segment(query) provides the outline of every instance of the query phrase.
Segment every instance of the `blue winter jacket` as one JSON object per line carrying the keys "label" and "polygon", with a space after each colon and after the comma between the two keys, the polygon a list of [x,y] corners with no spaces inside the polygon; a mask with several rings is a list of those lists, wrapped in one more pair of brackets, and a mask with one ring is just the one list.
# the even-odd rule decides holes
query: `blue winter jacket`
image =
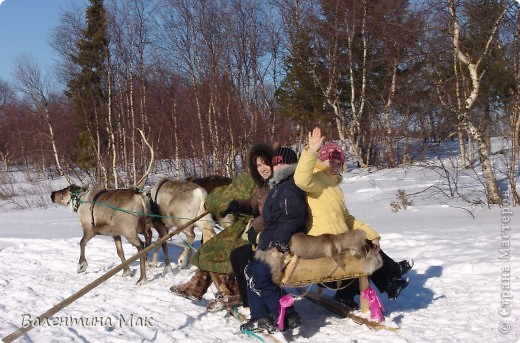
{"label": "blue winter jacket", "polygon": [[276,173],[270,181],[270,190],[265,201],[263,211],[263,219],[265,227],[264,231],[260,235],[258,245],[258,249],[265,250],[275,246],[276,241],[287,245],[293,233],[300,232],[305,232],[306,202],[306,193],[300,189],[295,185],[293,175],[296,168],[296,164],[294,164]]}

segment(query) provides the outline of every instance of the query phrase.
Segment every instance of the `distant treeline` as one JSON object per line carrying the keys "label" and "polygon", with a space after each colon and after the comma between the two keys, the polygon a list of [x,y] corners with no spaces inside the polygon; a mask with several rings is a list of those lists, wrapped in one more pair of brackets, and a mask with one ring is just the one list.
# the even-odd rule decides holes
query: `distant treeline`
{"label": "distant treeline", "polygon": [[66,175],[78,170],[87,171],[96,181],[113,187],[134,184],[150,163],[151,153],[138,129],[153,148],[154,158],[171,161],[171,176],[217,174],[233,176],[241,170],[240,162],[253,142],[260,141],[302,147],[309,129],[317,125],[323,128],[328,138],[343,142],[359,167],[392,167],[411,163],[434,143],[450,139],[460,141],[460,168],[479,166],[483,173],[483,185],[490,203],[500,203],[500,193],[490,159],[490,136],[506,136],[514,143],[506,150],[508,170],[502,171],[515,191],[520,129],[520,13],[518,2],[502,0],[431,0],[417,1],[395,0],[210,0],[90,0],[87,6],[75,2],[65,9],[49,41],[60,57],[54,70],[42,70],[36,61],[21,55],[16,61],[13,84],[0,80],[0,160],[2,168],[18,165]]}

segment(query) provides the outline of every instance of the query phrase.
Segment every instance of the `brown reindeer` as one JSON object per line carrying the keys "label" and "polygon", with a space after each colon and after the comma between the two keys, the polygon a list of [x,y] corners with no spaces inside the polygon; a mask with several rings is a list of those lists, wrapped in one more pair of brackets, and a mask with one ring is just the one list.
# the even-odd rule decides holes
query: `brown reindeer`
{"label": "brown reindeer", "polygon": [[[169,228],[182,226],[192,219],[205,212],[204,204],[207,194],[205,189],[192,182],[184,180],[172,180],[167,178],[163,178],[156,183],[150,191],[150,196],[152,203],[152,210],[158,217],[154,218],[154,227],[158,230],[164,230],[167,232]],[[215,235],[214,228],[214,223],[209,213],[194,224],[183,230],[187,237],[187,243],[191,246],[195,240],[194,225],[198,227],[202,231],[203,241],[206,241]],[[178,259],[178,263],[181,268],[185,268],[189,266],[192,249],[188,248],[184,248]],[[157,249],[152,257],[152,264],[157,262]]]}
{"label": "brown reindeer", "polygon": [[204,188],[209,195],[214,189],[219,187],[231,184],[232,179],[228,177],[217,175],[212,175],[205,177],[199,178],[201,177],[192,176],[185,179],[188,181],[190,181]]}
{"label": "brown reindeer", "polygon": [[[80,242],[80,257],[77,269],[78,273],[84,272],[88,266],[85,256],[85,248],[88,241],[97,235],[112,236],[115,242],[117,253],[123,263],[126,261],[122,247],[121,236],[125,237],[139,252],[145,247],[138,234],[143,234],[148,245],[151,240],[152,213],[150,200],[146,194],[138,190],[152,169],[154,158],[154,151],[141,129],[137,129],[146,145],[150,150],[150,162],[145,173],[135,186],[130,188],[109,190],[96,186],[87,192],[88,187],[80,187],[76,185],[71,185],[59,191],[52,192],[51,197],[52,202],[70,207],[77,215],[83,230],[83,236]],[[143,255],[140,260],[140,277],[136,284],[141,285],[147,283],[146,272],[146,256]],[[163,242],[162,246],[165,258],[165,264],[164,275],[171,267],[169,260],[167,243]],[[166,236],[167,231],[161,227],[157,228],[160,237]],[[130,268],[126,267],[123,272],[123,276],[132,275]]]}
{"label": "brown reindeer", "polygon": [[[85,248],[88,241],[97,235],[112,236],[115,242],[117,253],[122,262],[126,262],[122,247],[121,236],[125,237],[139,252],[145,246],[137,234],[142,234],[146,237],[151,237],[152,216],[151,218],[151,206],[148,196],[134,188],[107,190],[96,186],[87,192],[87,187],[80,187],[76,185],[71,185],[61,190],[52,192],[51,197],[53,203],[69,206],[73,211],[77,212],[79,220],[83,230],[83,236],[80,242],[80,256],[77,271],[80,273],[86,271],[88,265],[85,256]],[[136,284],[141,285],[147,282],[145,266],[146,256],[142,256],[140,260],[140,277]],[[163,247],[166,265],[169,266],[166,242]],[[130,268],[126,266],[122,276],[132,275]],[[160,238],[167,233],[163,230],[158,229]]]}

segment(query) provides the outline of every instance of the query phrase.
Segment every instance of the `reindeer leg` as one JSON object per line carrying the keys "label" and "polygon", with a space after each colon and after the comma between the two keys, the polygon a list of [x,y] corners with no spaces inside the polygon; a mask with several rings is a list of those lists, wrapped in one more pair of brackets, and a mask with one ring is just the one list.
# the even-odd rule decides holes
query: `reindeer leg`
{"label": "reindeer leg", "polygon": [[151,268],[156,268],[158,265],[158,254],[159,248],[155,248],[152,255],[152,259],[150,260],[147,259],[147,266]]}
{"label": "reindeer leg", "polygon": [[[149,262],[148,255],[144,256],[146,257],[146,261],[147,267],[152,268],[153,268],[157,267],[158,263],[158,254],[159,248],[155,248],[153,253],[152,256],[152,260],[150,261]],[[151,230],[149,230],[144,234],[145,240],[145,247],[151,246],[152,242],[152,234]]]}
{"label": "reindeer leg", "polygon": [[152,258],[150,261],[146,255],[147,260],[146,265],[151,268],[156,268],[158,265],[158,257],[159,247],[156,248],[155,248],[152,254]]}
{"label": "reindeer leg", "polygon": [[[162,244],[162,248],[164,256],[165,266],[163,272],[163,276],[167,275],[168,273],[172,273],[173,271],[172,267],[170,263],[168,251],[168,245],[166,241]],[[163,225],[161,225],[156,228],[157,232],[158,230],[159,238],[160,238],[164,237],[167,233],[167,228]],[[158,248],[157,248],[154,253],[155,265],[157,265],[156,259],[157,261]]]}
{"label": "reindeer leg", "polygon": [[91,231],[85,230],[82,238],[80,242],[80,257],[77,268],[77,273],[81,273],[86,271],[88,266],[88,264],[85,257],[85,251],[86,245],[90,239],[94,237],[95,233]]}
{"label": "reindeer leg", "polygon": [[[124,252],[122,246],[121,236],[114,236],[113,238],[114,240],[117,252],[118,255],[122,262],[123,264],[126,260],[124,254]],[[123,276],[133,276],[133,274],[129,267],[127,266],[123,271]]]}
{"label": "reindeer leg", "polygon": [[147,247],[151,245],[152,238],[152,234],[151,230],[147,230],[144,234],[145,240],[145,247]]}
{"label": "reindeer leg", "polygon": [[[147,266],[151,268],[154,268],[158,266],[158,256],[159,248],[157,247],[154,251],[152,255],[152,259],[151,260],[147,260]],[[168,231],[167,229],[161,221],[156,221],[158,222],[154,222],[154,226],[159,235],[159,238],[163,237],[167,232]],[[162,235],[161,232],[165,232]],[[163,252],[164,250],[164,244],[163,246]]]}
{"label": "reindeer leg", "polygon": [[[191,248],[184,248],[182,252],[180,254],[178,258],[178,264],[181,269],[185,269],[189,268],[191,259],[192,252]],[[192,246],[195,239],[194,227],[193,225],[191,226],[186,228],[183,232],[186,234],[187,238],[186,240],[189,245]]]}
{"label": "reindeer leg", "polygon": [[[136,284],[138,285],[142,285],[147,284],[148,280],[146,276],[146,256],[142,255],[140,259],[140,277]],[[143,243],[136,234],[135,236],[125,237],[138,251],[139,252],[144,249],[144,245]]]}

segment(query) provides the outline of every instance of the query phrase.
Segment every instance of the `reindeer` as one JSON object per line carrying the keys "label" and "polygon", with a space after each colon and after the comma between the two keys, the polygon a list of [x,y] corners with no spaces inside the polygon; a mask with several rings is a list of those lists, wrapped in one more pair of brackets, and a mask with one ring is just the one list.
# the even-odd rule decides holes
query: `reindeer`
{"label": "reindeer", "polygon": [[[117,253],[123,263],[126,261],[122,247],[121,236],[125,237],[139,252],[145,247],[138,234],[144,234],[147,244],[151,242],[152,213],[150,199],[146,194],[138,190],[139,186],[123,189],[108,190],[97,186],[88,191],[86,186],[70,185],[62,190],[51,192],[51,198],[52,202],[70,207],[77,215],[83,230],[83,236],[80,242],[80,256],[77,271],[79,273],[86,271],[88,264],[85,257],[85,248],[88,241],[97,235],[112,236],[115,242]],[[143,176],[136,184],[141,185],[150,172],[154,161],[154,151],[141,130],[138,130],[151,153],[150,163],[147,170]],[[143,255],[140,260],[140,277],[136,284],[142,285],[147,283],[145,266],[147,257]],[[164,275],[171,267],[169,260],[167,242],[162,244],[165,259]],[[157,230],[160,238],[166,235],[167,231],[159,226]],[[123,272],[123,276],[132,275],[130,268],[126,267]]]}
{"label": "reindeer", "polygon": [[[167,232],[169,228],[182,226],[192,219],[205,212],[204,204],[207,194],[205,189],[192,182],[184,180],[172,180],[167,178],[163,178],[156,183],[150,191],[150,196],[152,203],[152,211],[158,216],[154,218],[154,227],[158,230]],[[187,237],[187,243],[191,246],[195,240],[194,225],[202,229],[203,241],[206,241],[215,235],[214,228],[214,223],[210,213],[209,213],[194,224],[183,230]],[[185,247],[178,259],[178,263],[181,268],[188,268],[191,255],[191,249]],[[152,264],[157,262],[157,249],[152,256]]]}
{"label": "reindeer", "polygon": [[[79,273],[86,271],[88,264],[85,257],[85,248],[88,241],[97,235],[112,236],[115,242],[117,253],[122,262],[126,262],[122,247],[121,235],[139,251],[145,247],[138,234],[142,234],[146,237],[151,237],[152,213],[149,198],[143,193],[134,188],[124,189],[107,190],[96,186],[87,192],[87,187],[80,187],[76,185],[71,185],[61,190],[52,192],[51,199],[53,203],[67,206],[77,213],[79,221],[83,230],[83,236],[80,242],[80,256],[77,271]],[[141,285],[147,283],[145,265],[147,256],[142,256],[140,262],[140,277],[136,284]],[[122,276],[132,275],[130,268],[126,266]],[[167,265],[169,265],[167,250],[164,250]],[[161,237],[167,232],[158,231]]]}
{"label": "reindeer", "polygon": [[205,189],[208,194],[212,193],[214,189],[219,187],[228,185],[232,183],[232,179],[228,177],[217,175],[210,175],[210,176],[199,178],[201,177],[192,176],[185,179],[185,180],[190,181],[196,184]]}

